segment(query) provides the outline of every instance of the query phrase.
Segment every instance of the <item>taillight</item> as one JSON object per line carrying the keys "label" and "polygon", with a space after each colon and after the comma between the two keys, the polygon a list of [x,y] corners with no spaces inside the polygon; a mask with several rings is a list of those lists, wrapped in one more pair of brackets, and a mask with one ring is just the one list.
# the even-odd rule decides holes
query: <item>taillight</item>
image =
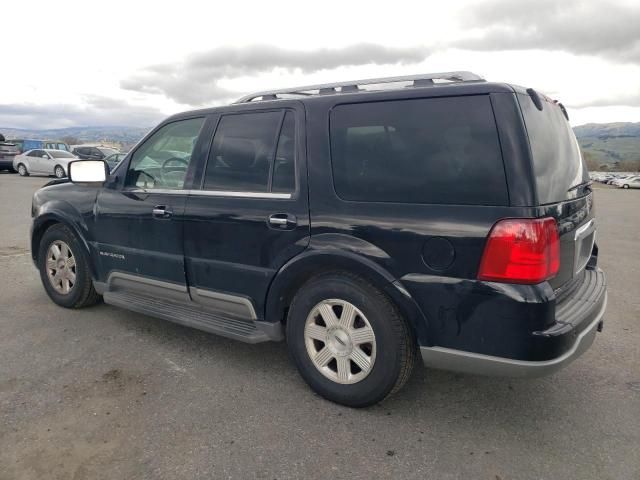
{"label": "taillight", "polygon": [[512,283],[535,284],[554,277],[558,272],[560,265],[560,255],[559,236],[556,221],[552,218],[543,218],[539,219],[505,219],[496,223],[490,231],[479,268],[478,279],[482,280]]}

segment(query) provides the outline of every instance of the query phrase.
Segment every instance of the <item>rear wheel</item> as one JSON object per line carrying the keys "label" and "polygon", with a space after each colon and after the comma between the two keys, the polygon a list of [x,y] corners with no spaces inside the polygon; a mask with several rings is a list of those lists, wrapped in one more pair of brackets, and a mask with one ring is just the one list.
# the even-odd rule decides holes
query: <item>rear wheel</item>
{"label": "rear wheel", "polygon": [[287,340],[289,352],[301,375],[318,394],[334,402],[353,407],[365,407],[379,402],[402,387],[410,375],[415,358],[415,344],[411,330],[392,303],[384,294],[361,278],[345,273],[328,273],[316,277],[305,284],[295,297],[291,305],[287,321]]}
{"label": "rear wheel", "polygon": [[29,173],[25,165],[23,164],[19,164],[18,167],[18,172],[20,176],[29,176]]}
{"label": "rear wheel", "polygon": [[629,185],[628,184],[624,184],[623,187],[624,189],[628,189],[629,187]]}
{"label": "rear wheel", "polygon": [[41,238],[38,259],[41,280],[49,297],[58,305],[68,308],[80,308],[95,304],[100,298],[94,288],[87,260],[80,244],[74,234],[65,226],[61,224],[56,224],[48,229]]}
{"label": "rear wheel", "polygon": [[65,177],[65,173],[64,169],[60,166],[59,165],[55,167],[54,172],[55,177],[60,179]]}

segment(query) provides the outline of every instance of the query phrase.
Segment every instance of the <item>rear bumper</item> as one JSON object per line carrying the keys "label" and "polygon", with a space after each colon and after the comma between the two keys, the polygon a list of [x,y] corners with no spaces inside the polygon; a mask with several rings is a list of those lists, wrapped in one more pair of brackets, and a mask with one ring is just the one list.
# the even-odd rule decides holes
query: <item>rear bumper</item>
{"label": "rear bumper", "polygon": [[0,168],[8,168],[13,169],[13,158],[15,157],[1,157],[0,155]]}
{"label": "rear bumper", "polygon": [[[573,343],[570,348],[561,355],[553,359],[542,361],[528,361],[505,358],[440,347],[420,347],[421,355],[425,366],[429,367],[475,374],[516,377],[537,377],[551,374],[565,366],[580,356],[592,345],[597,331],[602,328],[602,323],[607,301],[607,295],[605,290],[603,299],[599,308],[594,308],[589,318],[584,318],[583,322],[587,323],[586,327],[576,335]],[[573,335],[573,328],[564,335]]]}

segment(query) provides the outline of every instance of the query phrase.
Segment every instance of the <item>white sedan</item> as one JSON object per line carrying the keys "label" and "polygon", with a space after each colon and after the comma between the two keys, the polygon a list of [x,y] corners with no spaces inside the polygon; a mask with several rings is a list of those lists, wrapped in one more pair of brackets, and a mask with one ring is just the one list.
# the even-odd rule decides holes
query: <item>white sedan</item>
{"label": "white sedan", "polygon": [[629,178],[628,178],[618,182],[617,185],[620,188],[626,189],[631,188],[640,188],[640,176],[634,176]]}
{"label": "white sedan", "polygon": [[23,153],[14,157],[13,164],[14,169],[22,176],[27,176],[31,174],[53,175],[57,178],[62,178],[67,176],[68,171],[67,167],[69,162],[79,159],[74,155],[64,150],[42,149],[34,149]]}

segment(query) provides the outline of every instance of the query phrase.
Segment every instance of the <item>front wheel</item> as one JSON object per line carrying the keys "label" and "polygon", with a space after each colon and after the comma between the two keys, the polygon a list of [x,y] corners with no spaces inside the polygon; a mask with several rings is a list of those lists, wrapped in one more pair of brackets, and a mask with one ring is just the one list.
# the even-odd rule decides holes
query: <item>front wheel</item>
{"label": "front wheel", "polygon": [[629,185],[625,184],[624,184],[622,188],[624,189],[628,189],[629,187]]}
{"label": "front wheel", "polygon": [[65,177],[65,173],[64,169],[60,166],[56,166],[54,170],[54,174],[56,178],[60,179]]}
{"label": "front wheel", "polygon": [[321,396],[337,403],[352,407],[366,407],[381,401],[401,388],[409,377],[415,360],[416,348],[411,330],[394,305],[384,294],[361,278],[345,273],[327,273],[314,278],[306,283],[296,295],[290,307],[287,322],[287,343],[290,354],[302,377]]}
{"label": "front wheel", "polygon": [[41,280],[48,295],[56,304],[68,308],[80,308],[95,304],[100,298],[94,288],[86,257],[78,240],[69,228],[61,224],[57,224],[46,230],[41,240],[38,255],[38,261]]}
{"label": "front wheel", "polygon": [[18,172],[20,176],[29,176],[29,173],[25,165],[23,164],[19,164],[18,167]]}

